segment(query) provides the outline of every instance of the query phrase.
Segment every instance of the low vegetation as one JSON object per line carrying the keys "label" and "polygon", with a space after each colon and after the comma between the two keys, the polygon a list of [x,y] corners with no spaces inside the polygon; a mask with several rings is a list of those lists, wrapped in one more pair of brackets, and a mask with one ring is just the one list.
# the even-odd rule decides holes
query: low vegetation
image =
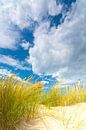
{"label": "low vegetation", "polygon": [[82,88],[80,84],[80,82],[79,84],[78,82],[76,86],[68,87],[65,86],[64,89],[61,89],[61,86],[59,86],[59,82],[55,87],[52,87],[49,93],[45,94],[44,98],[45,97],[43,100],[43,104],[49,106],[49,107],[54,106],[64,106],[73,105],[77,103],[86,102],[86,88]]}
{"label": "low vegetation", "polygon": [[19,121],[24,120],[28,120],[36,116],[36,115],[38,111],[38,107],[41,102],[41,96],[40,96],[42,92],[41,88],[42,86],[42,84],[40,83],[38,83],[33,86],[29,87],[28,84],[20,82],[15,79],[14,80],[12,75],[10,78],[6,78],[4,81],[4,79],[0,79],[0,130],[12,130],[17,127],[16,126],[16,125]]}
{"label": "low vegetation", "polygon": [[5,78],[7,79],[1,78],[0,81],[0,130],[12,130],[17,129],[16,124],[20,122],[21,120],[25,120],[26,121],[37,116],[39,109],[39,107],[41,104],[49,107],[53,106],[57,106],[72,105],[76,103],[82,102],[86,102],[86,89],[82,89],[80,86],[80,84],[76,84],[78,85],[69,89],[67,88],[66,87],[65,91],[61,89],[61,85],[59,85],[59,83],[54,87],[52,87],[48,93],[44,92],[43,88],[43,84],[40,82],[33,85],[31,85],[29,81],[18,81],[13,75],[9,78]]}

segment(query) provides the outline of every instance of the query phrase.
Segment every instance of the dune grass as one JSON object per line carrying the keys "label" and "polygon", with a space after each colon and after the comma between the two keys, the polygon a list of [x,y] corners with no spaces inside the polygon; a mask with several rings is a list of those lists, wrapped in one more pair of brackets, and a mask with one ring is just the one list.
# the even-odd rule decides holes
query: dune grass
{"label": "dune grass", "polygon": [[71,89],[66,88],[65,94],[61,88],[61,84],[59,83],[55,86],[51,88],[49,92],[45,93],[43,89],[43,84],[40,82],[33,85],[32,86],[30,82],[27,82],[30,80],[24,82],[16,80],[15,76],[12,75],[10,78],[3,79],[2,77],[0,80],[0,130],[17,130],[16,125],[18,123],[23,120],[26,121],[30,120],[32,118],[36,117],[39,111],[39,107],[41,104],[49,107],[56,106],[72,105],[76,103],[82,102],[86,102],[86,89],[81,89],[80,84],[76,84],[78,85],[75,87],[69,88]]}
{"label": "dune grass", "polygon": [[16,126],[16,125],[19,121],[24,120],[28,120],[32,118],[36,115],[38,111],[38,107],[41,101],[41,96],[40,96],[42,91],[41,86],[42,88],[42,84],[40,83],[38,83],[33,86],[29,87],[28,84],[23,83],[14,79],[13,78],[12,76],[9,78],[4,79],[6,80],[0,79],[0,130],[12,130],[17,127]]}
{"label": "dune grass", "polygon": [[61,89],[61,85],[60,87],[59,82],[57,85],[51,88],[49,93],[45,94],[43,101],[43,104],[49,106],[49,107],[54,106],[64,106],[73,105],[77,103],[86,102],[86,88],[81,88],[80,82],[79,84],[78,82],[76,86],[72,86],[71,88],[67,87],[63,88],[65,89],[65,91]]}

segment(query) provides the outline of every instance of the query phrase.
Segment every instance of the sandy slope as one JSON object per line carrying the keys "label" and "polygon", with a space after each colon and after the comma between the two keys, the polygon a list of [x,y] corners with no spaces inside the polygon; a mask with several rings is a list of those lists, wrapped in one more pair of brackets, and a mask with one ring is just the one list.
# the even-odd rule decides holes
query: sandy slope
{"label": "sandy slope", "polygon": [[19,128],[22,130],[86,130],[86,103],[82,103],[75,105],[71,106],[61,107],[54,107],[49,110],[47,109],[42,109],[41,107],[40,112],[40,118],[32,120],[26,123],[27,122],[21,122]]}

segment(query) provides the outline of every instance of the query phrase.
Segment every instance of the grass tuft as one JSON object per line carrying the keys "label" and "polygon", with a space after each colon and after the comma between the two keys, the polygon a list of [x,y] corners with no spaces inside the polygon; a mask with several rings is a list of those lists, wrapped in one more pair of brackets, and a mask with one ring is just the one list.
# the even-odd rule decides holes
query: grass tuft
{"label": "grass tuft", "polygon": [[[16,126],[16,125],[19,121],[24,120],[28,120],[36,116],[36,115],[38,111],[39,104],[41,103],[41,96],[40,96],[42,92],[42,86],[44,86],[40,83],[41,84],[36,84],[33,86],[32,87],[28,86],[28,84],[23,83],[14,79],[14,76],[9,77],[11,78],[2,79],[4,78],[0,79],[0,130],[12,130],[17,127]],[[35,89],[34,87],[35,85]]]}

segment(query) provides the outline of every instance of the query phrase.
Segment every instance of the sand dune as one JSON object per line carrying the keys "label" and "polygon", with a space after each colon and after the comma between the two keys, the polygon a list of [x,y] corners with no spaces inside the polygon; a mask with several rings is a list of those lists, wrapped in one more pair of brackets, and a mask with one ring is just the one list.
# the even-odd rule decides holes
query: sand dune
{"label": "sand dune", "polygon": [[42,107],[40,110],[39,118],[32,120],[28,122],[23,122],[25,121],[20,122],[19,126],[20,130],[86,130],[86,103],[81,103],[79,104],[73,105],[73,106],[57,107],[52,107],[50,110],[45,108],[45,109],[42,110]]}

